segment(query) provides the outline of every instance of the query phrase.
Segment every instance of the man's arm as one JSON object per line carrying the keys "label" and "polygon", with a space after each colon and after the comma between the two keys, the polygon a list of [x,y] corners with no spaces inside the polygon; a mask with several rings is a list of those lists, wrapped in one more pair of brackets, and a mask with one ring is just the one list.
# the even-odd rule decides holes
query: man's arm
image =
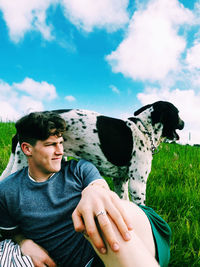
{"label": "man's arm", "polygon": [[[107,213],[110,217],[116,226],[124,240],[130,240],[130,234],[129,232],[132,228],[132,224],[127,213],[125,211],[117,194],[110,190],[105,180],[97,180],[89,184],[82,192],[82,196],[80,201],[72,215],[75,231],[86,233],[90,238],[95,247],[97,248],[100,253],[105,254],[106,252],[106,247],[102,238],[98,230],[99,226],[104,236],[113,251],[119,251],[119,243],[113,230],[113,228],[106,214]],[[106,213],[101,213],[101,211],[105,211]],[[95,223],[97,219],[98,223]]]}
{"label": "man's arm", "polygon": [[20,233],[18,228],[16,228],[12,230],[2,230],[1,228],[1,234],[4,239],[11,239],[20,246],[21,251],[23,255],[25,255],[30,256],[32,260],[35,267],[42,267],[47,266],[52,267],[56,267],[56,265],[52,258],[49,256],[47,251],[37,244],[32,240],[25,237]]}

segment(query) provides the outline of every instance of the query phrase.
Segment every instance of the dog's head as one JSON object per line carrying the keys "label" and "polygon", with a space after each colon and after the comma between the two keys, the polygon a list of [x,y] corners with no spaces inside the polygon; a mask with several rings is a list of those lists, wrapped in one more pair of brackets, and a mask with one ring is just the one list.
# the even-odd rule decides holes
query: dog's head
{"label": "dog's head", "polygon": [[152,123],[153,126],[157,123],[162,123],[163,125],[162,137],[165,137],[170,140],[179,140],[179,136],[176,132],[177,129],[181,130],[184,128],[184,124],[183,120],[180,119],[178,110],[172,103],[164,101],[157,101],[157,102],[145,106],[136,111],[134,114],[136,116],[147,109],[152,107],[151,117]]}

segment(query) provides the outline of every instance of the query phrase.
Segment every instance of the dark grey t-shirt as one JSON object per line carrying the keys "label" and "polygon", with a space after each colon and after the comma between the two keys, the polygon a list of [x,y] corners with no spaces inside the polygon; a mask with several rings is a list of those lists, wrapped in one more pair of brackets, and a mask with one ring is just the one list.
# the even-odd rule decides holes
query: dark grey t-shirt
{"label": "dark grey t-shirt", "polygon": [[63,163],[61,170],[45,182],[35,182],[30,179],[28,175],[28,167],[11,175],[0,183],[0,227],[9,230],[19,226],[22,233],[28,238],[33,240],[47,250],[52,258],[63,266],[68,267],[76,266],[78,267],[85,266],[88,261],[92,258],[94,252],[91,246],[81,233],[75,233],[71,216],[80,199],[82,190],[91,182],[97,179],[102,179],[97,169],[90,162],[83,160],[76,161],[73,160]]}

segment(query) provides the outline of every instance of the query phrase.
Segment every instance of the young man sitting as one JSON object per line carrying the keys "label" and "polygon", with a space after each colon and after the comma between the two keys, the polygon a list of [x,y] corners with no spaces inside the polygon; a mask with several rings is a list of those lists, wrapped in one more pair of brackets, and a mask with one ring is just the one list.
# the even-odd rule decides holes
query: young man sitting
{"label": "young man sitting", "polygon": [[[10,175],[0,183],[0,225],[1,233],[4,239],[1,243],[0,258],[0,266],[5,267],[20,266],[53,267],[57,266],[66,267],[85,267],[103,265],[107,267],[136,267],[167,266],[169,261],[170,227],[152,209],[143,206],[139,207],[131,202],[120,200],[118,196],[110,190],[106,182],[100,175],[97,169],[90,162],[83,160],[71,160],[66,162],[62,162],[63,150],[63,139],[62,135],[66,128],[65,121],[57,114],[50,112],[35,112],[21,118],[16,124],[17,133],[21,148],[28,160],[28,167]],[[101,261],[97,264],[99,257]]]}

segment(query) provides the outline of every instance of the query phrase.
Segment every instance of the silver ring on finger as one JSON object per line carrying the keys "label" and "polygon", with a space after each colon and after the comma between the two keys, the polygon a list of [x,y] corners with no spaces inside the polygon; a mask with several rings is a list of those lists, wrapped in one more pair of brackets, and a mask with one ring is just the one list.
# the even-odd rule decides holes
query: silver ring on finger
{"label": "silver ring on finger", "polygon": [[106,215],[106,211],[104,210],[99,211],[96,215],[96,217],[100,216],[101,215]]}

